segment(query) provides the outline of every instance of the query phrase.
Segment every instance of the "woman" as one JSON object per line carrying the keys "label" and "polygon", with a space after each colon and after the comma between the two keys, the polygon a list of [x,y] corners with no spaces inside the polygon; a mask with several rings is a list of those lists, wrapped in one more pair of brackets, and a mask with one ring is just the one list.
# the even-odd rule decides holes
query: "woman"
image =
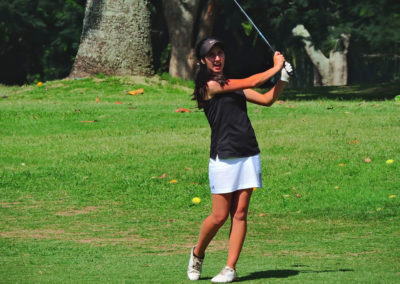
{"label": "woman", "polygon": [[[262,187],[261,174],[260,153],[254,131],[247,114],[246,101],[265,106],[271,106],[283,90],[289,77],[283,66],[290,72],[292,67],[286,62],[282,54],[275,52],[273,60],[275,65],[264,72],[256,74],[244,79],[227,79],[224,75],[225,55],[223,43],[215,38],[208,38],[201,41],[196,47],[196,55],[200,63],[200,69],[196,77],[193,99],[197,101],[199,108],[203,108],[212,130],[211,139],[209,171],[209,178],[212,197],[212,211],[202,224],[197,244],[192,248],[187,273],[190,280],[199,280],[206,248],[217,232],[230,215],[231,223],[228,257],[226,265],[218,275],[210,280],[215,283],[227,283],[236,280],[236,264],[240,254],[246,233],[248,208],[253,188]],[[258,92],[252,89],[263,84],[282,69],[281,79],[271,90],[264,94]]]}

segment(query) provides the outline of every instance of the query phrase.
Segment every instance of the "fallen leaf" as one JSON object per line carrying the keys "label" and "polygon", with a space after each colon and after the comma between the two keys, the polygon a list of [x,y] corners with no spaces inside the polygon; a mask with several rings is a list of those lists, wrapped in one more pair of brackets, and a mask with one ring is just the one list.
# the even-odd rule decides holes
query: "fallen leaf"
{"label": "fallen leaf", "polygon": [[81,111],[78,109],[75,110],[76,113],[80,113]]}
{"label": "fallen leaf", "polygon": [[113,104],[124,104],[120,101],[117,101]]}
{"label": "fallen leaf", "polygon": [[386,164],[390,164],[394,163],[394,160],[392,159],[390,159],[386,161]]}
{"label": "fallen leaf", "polygon": [[339,189],[339,186],[335,186],[335,189]]}
{"label": "fallen leaf", "polygon": [[162,179],[166,177],[166,174],[165,173],[159,176],[160,177],[156,177],[154,176],[150,178],[154,179]]}
{"label": "fallen leaf", "polygon": [[42,82],[38,82],[37,85],[37,86],[41,87],[39,86],[42,86],[43,83]]}
{"label": "fallen leaf", "polygon": [[95,99],[96,103],[98,103],[100,102],[100,97],[96,97],[96,101]]}
{"label": "fallen leaf", "polygon": [[258,189],[255,187],[254,186],[253,191],[256,191]]}
{"label": "fallen leaf", "polygon": [[300,198],[301,196],[298,192],[296,195],[297,198]]}
{"label": "fallen leaf", "polygon": [[344,163],[340,163],[339,166],[345,166],[345,164]]}
{"label": "fallen leaf", "polygon": [[367,163],[370,163],[372,160],[370,158],[366,158],[363,160]]}
{"label": "fallen leaf", "polygon": [[129,109],[136,109],[138,107],[129,107]]}
{"label": "fallen leaf", "polygon": [[390,195],[389,198],[391,199],[396,197],[396,195]]}
{"label": "fallen leaf", "polygon": [[178,182],[178,180],[171,180],[170,183],[173,184]]}
{"label": "fallen leaf", "polygon": [[297,106],[293,105],[289,105],[285,107],[289,108],[295,108]]}
{"label": "fallen leaf", "polygon": [[127,94],[132,95],[138,95],[143,93],[144,91],[144,89],[143,88],[139,88],[141,89],[134,90],[127,92]]}
{"label": "fallen leaf", "polygon": [[306,122],[306,119],[304,118],[301,119],[303,120],[301,121]]}
{"label": "fallen leaf", "polygon": [[189,167],[185,167],[185,170],[191,170],[193,169]]}
{"label": "fallen leaf", "polygon": [[267,213],[261,213],[257,216],[262,217],[263,217],[267,215]]}
{"label": "fallen leaf", "polygon": [[174,111],[177,113],[188,113],[191,111],[189,109],[183,108],[179,108]]}
{"label": "fallen leaf", "polygon": [[287,103],[287,102],[280,100],[279,100],[275,102],[277,103],[275,104],[283,104]]}
{"label": "fallen leaf", "polygon": [[89,121],[81,121],[81,123],[93,123],[98,121],[96,120],[93,120]]}
{"label": "fallen leaf", "polygon": [[349,141],[349,144],[356,144],[360,143],[360,141]]}

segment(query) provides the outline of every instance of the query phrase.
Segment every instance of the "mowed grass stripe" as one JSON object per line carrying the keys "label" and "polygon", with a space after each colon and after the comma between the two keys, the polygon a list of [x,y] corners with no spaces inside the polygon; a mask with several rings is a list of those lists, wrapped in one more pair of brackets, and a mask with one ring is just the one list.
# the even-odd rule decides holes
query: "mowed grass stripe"
{"label": "mowed grass stripe", "polygon": [[[28,277],[31,282],[89,282],[187,283],[185,272],[188,251],[195,241],[201,222],[211,209],[207,170],[210,132],[206,118],[190,99],[192,83],[138,78],[111,77],[47,82],[41,86],[1,87],[0,94],[9,96],[0,100],[0,263],[0,275],[4,282],[19,282]],[[242,280],[250,283],[281,282],[394,282],[398,277],[399,252],[397,245],[399,234],[399,149],[400,105],[391,100],[379,100],[375,88],[347,87],[295,91],[290,89],[271,109],[248,104],[249,114],[256,132],[262,153],[264,188],[254,191],[249,214],[249,231],[238,269]],[[207,282],[225,263],[229,224],[221,230],[209,248],[202,282]],[[131,96],[125,92],[144,87],[143,95]],[[177,108],[189,108],[191,113],[175,113]],[[196,196],[201,198],[200,205],[193,205],[190,201]],[[382,85],[382,91],[392,92],[395,87]],[[334,94],[345,99],[326,99]],[[391,94],[383,92],[382,97],[389,98]],[[387,159],[393,159],[394,163],[386,164]],[[349,99],[352,93],[356,100]]]}

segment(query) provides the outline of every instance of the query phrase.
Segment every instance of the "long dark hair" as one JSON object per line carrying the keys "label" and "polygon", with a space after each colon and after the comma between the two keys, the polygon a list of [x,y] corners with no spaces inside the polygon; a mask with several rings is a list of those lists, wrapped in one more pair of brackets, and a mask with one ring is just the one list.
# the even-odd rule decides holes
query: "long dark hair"
{"label": "long dark hair", "polygon": [[205,106],[205,97],[208,89],[207,82],[212,80],[218,82],[222,88],[227,82],[227,80],[224,74],[216,74],[212,73],[207,70],[206,64],[204,64],[200,63],[200,68],[195,78],[195,86],[192,100],[198,101],[197,102],[199,110]]}
{"label": "long dark hair", "polygon": [[[199,109],[204,108],[205,104],[205,95],[206,97],[208,87],[207,84],[208,81],[215,81],[219,83],[222,88],[227,83],[227,79],[223,73],[215,73],[208,71],[207,66],[200,61],[205,59],[204,55],[202,58],[199,55],[199,49],[204,41],[208,39],[203,39],[198,45],[196,50],[196,54],[198,58],[200,67],[196,74],[195,81],[195,86],[192,99],[193,100],[197,101],[198,107]],[[223,46],[220,47],[223,49]]]}

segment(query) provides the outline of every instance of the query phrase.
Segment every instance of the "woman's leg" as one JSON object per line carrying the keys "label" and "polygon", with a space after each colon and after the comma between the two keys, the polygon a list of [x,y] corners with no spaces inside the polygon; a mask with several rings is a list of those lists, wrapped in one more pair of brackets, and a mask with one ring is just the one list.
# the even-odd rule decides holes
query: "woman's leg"
{"label": "woman's leg", "polygon": [[227,265],[228,266],[236,270],[236,264],[238,260],[245,238],[247,227],[247,215],[251,196],[253,189],[245,189],[233,193],[231,205],[230,209],[231,219],[231,227]]}
{"label": "woman's leg", "polygon": [[225,222],[229,215],[233,193],[226,194],[212,194],[212,211],[210,215],[206,218],[202,225],[200,232],[198,241],[196,246],[194,250],[194,254],[199,257],[203,257],[206,249],[210,242],[213,238],[219,229]]}

